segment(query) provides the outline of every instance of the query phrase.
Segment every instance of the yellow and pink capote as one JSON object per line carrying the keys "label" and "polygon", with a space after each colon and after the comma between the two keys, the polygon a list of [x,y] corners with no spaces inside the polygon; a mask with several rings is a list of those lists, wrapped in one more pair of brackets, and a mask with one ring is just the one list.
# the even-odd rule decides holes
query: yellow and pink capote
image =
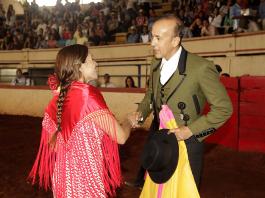
{"label": "yellow and pink capote", "polygon": [[[140,198],[199,198],[200,196],[192,174],[188,157],[186,145],[184,141],[178,141],[179,149],[179,156],[177,168],[171,178],[165,183],[161,184],[157,184],[153,182],[147,172],[146,178],[143,189],[141,193]],[[162,108],[159,114],[160,124],[160,129],[162,128],[166,129],[170,129],[179,128],[176,122],[173,114],[170,108],[166,105],[162,105]]]}

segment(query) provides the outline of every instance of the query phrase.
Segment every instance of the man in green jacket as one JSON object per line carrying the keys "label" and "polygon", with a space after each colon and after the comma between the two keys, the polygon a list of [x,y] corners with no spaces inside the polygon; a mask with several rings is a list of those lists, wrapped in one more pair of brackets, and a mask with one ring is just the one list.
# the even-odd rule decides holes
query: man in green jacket
{"label": "man in green jacket", "polygon": [[[226,90],[219,79],[219,74],[213,63],[203,58],[188,52],[181,46],[181,30],[183,26],[180,20],[173,16],[165,16],[154,23],[152,30],[152,39],[151,44],[154,51],[155,59],[151,65],[150,80],[149,87],[142,102],[140,103],[136,114],[135,123],[138,120],[144,121],[153,110],[154,118],[152,126],[158,127],[159,120],[157,118],[163,104],[167,104],[172,111],[179,128],[171,130],[176,136],[178,140],[184,140],[186,144],[189,159],[192,171],[196,184],[199,185],[202,165],[203,147],[202,140],[214,132],[229,119],[232,113],[232,105],[230,99],[227,94]],[[207,101],[210,106],[210,111],[205,115],[203,115],[203,110]]]}

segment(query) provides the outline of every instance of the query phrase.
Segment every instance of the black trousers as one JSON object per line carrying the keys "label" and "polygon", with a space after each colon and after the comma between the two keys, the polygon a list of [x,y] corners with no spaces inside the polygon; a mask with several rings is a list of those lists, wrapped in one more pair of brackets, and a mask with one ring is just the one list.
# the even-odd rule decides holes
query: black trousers
{"label": "black trousers", "polygon": [[[146,170],[141,166],[140,167],[137,174],[135,181],[135,183],[139,184],[143,184],[144,182],[144,178]],[[157,121],[156,122],[156,117],[154,116],[155,118],[153,120],[149,129],[149,132],[146,142],[151,138],[154,133],[159,127],[159,125]]]}
{"label": "black trousers", "polygon": [[189,139],[185,140],[186,145],[188,154],[188,156],[191,168],[197,187],[199,188],[200,181],[201,177],[202,167],[203,159],[203,155],[204,147],[202,142],[199,142],[195,136],[191,136]]}

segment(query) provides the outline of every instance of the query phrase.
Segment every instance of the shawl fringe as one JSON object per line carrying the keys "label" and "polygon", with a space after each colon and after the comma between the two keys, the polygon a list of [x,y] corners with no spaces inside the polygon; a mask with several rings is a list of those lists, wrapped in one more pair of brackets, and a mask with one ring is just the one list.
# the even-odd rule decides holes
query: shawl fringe
{"label": "shawl fringe", "polygon": [[111,197],[115,197],[116,195],[116,190],[121,184],[121,178],[120,163],[118,148],[117,144],[107,135],[103,135],[103,140],[102,149],[104,157],[103,176],[103,182],[105,189],[106,193]]}
{"label": "shawl fringe", "polygon": [[[47,191],[50,187],[51,189],[51,182],[56,156],[55,148],[51,148],[49,145],[49,139],[50,139],[52,135],[49,131],[50,126],[54,122],[48,117],[50,116],[46,113],[44,117],[44,119],[42,123],[43,126],[41,135],[41,139],[38,153],[32,169],[28,177],[28,180],[31,181],[32,185],[36,183],[37,177],[38,175],[39,179],[39,186],[44,188]],[[54,131],[56,129],[55,125],[54,127]]]}
{"label": "shawl fringe", "polygon": [[102,110],[95,112],[92,116],[95,123],[102,129],[103,129],[104,133],[102,140],[102,145],[101,147],[103,155],[104,162],[103,167],[103,182],[107,195],[111,197],[115,197],[116,195],[116,189],[121,186],[122,179],[121,174],[120,162],[118,145],[117,142],[116,130],[115,125],[115,119],[111,112],[105,109],[106,110]]}

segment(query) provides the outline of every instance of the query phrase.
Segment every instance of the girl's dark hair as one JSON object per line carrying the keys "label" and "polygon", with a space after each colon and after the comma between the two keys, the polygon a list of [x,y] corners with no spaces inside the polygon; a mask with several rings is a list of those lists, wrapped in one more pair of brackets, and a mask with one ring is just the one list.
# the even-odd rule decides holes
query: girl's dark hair
{"label": "girl's dark hair", "polygon": [[63,104],[68,91],[70,86],[72,82],[77,80],[80,79],[81,75],[79,68],[80,68],[82,63],[84,63],[88,54],[88,49],[87,47],[83,45],[75,44],[76,45],[71,45],[63,48],[59,51],[56,58],[55,73],[57,78],[59,82],[60,90],[59,96],[57,102],[57,112],[56,116],[57,120],[57,130],[54,134],[50,141],[50,144],[55,145],[57,136],[59,131],[63,130],[61,128],[62,116]]}
{"label": "girl's dark hair", "polygon": [[127,84],[127,80],[130,79],[132,83],[132,87],[136,87],[135,84],[135,83],[132,77],[131,76],[127,76],[125,80],[125,84],[128,89],[129,85]]}

